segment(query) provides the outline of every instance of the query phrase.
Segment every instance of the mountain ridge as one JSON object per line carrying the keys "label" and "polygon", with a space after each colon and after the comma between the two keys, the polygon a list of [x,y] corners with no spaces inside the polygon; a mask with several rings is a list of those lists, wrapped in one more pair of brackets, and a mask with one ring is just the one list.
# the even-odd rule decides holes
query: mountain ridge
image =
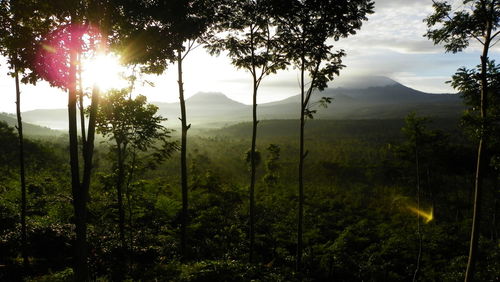
{"label": "mountain ridge", "polygon": [[[372,86],[364,88],[328,88],[321,92],[314,93],[311,102],[311,108],[318,111],[314,118],[327,119],[373,119],[402,118],[412,111],[416,111],[418,114],[439,117],[457,117],[465,108],[458,94],[431,94],[413,89],[390,79],[379,79],[379,86]],[[188,122],[194,124],[221,123],[233,123],[251,120],[251,105],[247,105],[231,99],[221,92],[198,92],[186,100]],[[300,95],[295,95],[279,101],[258,104],[258,119],[298,119],[300,114]],[[55,109],[51,110],[34,110],[23,113],[23,118],[26,122],[58,129],[65,129],[67,125],[67,113],[65,109]],[[172,127],[177,127],[177,120],[180,115],[179,103],[150,102],[160,107],[157,113],[168,119],[167,126]],[[326,109],[313,107],[322,96],[332,98],[332,102]]]}

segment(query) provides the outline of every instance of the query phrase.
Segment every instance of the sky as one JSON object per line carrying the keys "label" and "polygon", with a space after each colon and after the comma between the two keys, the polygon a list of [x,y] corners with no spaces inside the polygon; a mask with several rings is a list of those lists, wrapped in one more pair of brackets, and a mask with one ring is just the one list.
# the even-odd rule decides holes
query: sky
{"label": "sky", "polygon": [[[446,83],[460,66],[473,67],[479,63],[480,48],[479,44],[473,44],[463,52],[455,54],[445,53],[442,46],[436,46],[422,35],[426,32],[426,25],[422,20],[432,13],[432,0],[375,0],[375,13],[371,15],[357,34],[333,43],[336,49],[344,49],[347,55],[342,62],[347,66],[335,80],[330,83],[330,87],[365,87],[366,76],[377,76],[388,77],[411,88],[430,93],[454,93],[455,91]],[[184,82],[186,98],[200,92],[220,92],[232,99],[247,104],[251,104],[251,75],[245,71],[235,69],[224,55],[213,57],[209,55],[200,47],[191,52],[186,58],[184,65]],[[21,85],[22,98],[21,105],[22,110],[65,108],[67,104],[67,94],[58,89],[50,88],[46,82],[39,82],[36,86],[28,85]],[[279,100],[298,94],[298,74],[296,70],[291,69],[265,78],[260,88],[258,102],[263,103]],[[144,86],[138,85],[137,92],[147,96],[150,102],[178,102],[176,65],[172,65],[165,73],[159,76],[144,76],[142,80],[153,82],[154,87],[144,82]],[[7,75],[8,71],[4,59],[0,59],[0,112],[15,113],[15,96],[13,79]],[[500,44],[491,50],[490,58],[500,60]]]}

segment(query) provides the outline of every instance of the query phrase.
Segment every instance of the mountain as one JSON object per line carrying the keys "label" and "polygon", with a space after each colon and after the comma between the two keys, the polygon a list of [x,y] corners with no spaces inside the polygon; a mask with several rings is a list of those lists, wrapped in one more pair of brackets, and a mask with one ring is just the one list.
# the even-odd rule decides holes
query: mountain
{"label": "mountain", "polygon": [[[56,136],[61,135],[63,132],[51,129],[52,128],[44,127],[40,126],[29,123],[28,123],[23,120],[23,134],[29,137],[37,137]],[[9,126],[14,127],[18,126],[17,125],[17,120],[16,116],[12,114],[0,113],[0,121],[6,122]]]}
{"label": "mountain", "polygon": [[[223,122],[234,119],[239,120],[247,120],[251,118],[251,112],[249,112],[250,106],[238,102],[230,99],[222,93],[200,92],[186,99],[186,104],[188,120],[189,122],[194,124],[210,122]],[[180,115],[180,108],[179,103],[155,103],[159,108],[159,114],[175,122]]]}
{"label": "mountain", "polygon": [[[357,84],[344,82],[340,88],[329,88],[322,92],[314,93],[311,102],[311,109],[318,111],[314,118],[327,119],[384,119],[401,118],[414,111],[421,115],[446,118],[457,118],[465,108],[459,96],[455,94],[429,94],[407,87],[388,78],[380,77],[367,77]],[[194,125],[199,125],[216,127],[251,120],[251,105],[246,105],[233,100],[221,93],[203,92],[194,95],[186,100],[188,122]],[[269,103],[259,104],[258,109],[259,119],[298,119],[300,111],[300,96],[296,95],[283,100]],[[36,124],[58,129],[63,129],[67,127],[67,113],[65,109],[55,110],[36,110],[23,113],[23,120]],[[180,114],[179,103],[154,103],[159,109],[159,114],[168,119],[167,127],[179,127],[178,118]],[[320,108],[317,102],[322,97],[332,98],[332,103],[326,108]]]}
{"label": "mountain", "polygon": [[335,79],[335,84],[337,87],[349,89],[362,89],[372,87],[380,87],[397,84],[399,83],[394,80],[384,76],[351,75],[349,76],[341,76]]}
{"label": "mountain", "polygon": [[[354,88],[350,89],[344,88],[330,88],[318,93],[314,93],[311,101],[312,109],[317,110],[317,117],[325,119],[377,119],[400,118],[406,116],[409,112],[414,111],[422,115],[427,115],[437,117],[457,117],[464,108],[461,98],[456,94],[431,94],[422,92],[405,86],[395,82],[384,86],[379,86],[363,88]],[[298,117],[300,113],[300,96],[296,95],[281,101],[266,104],[262,104],[259,108],[259,116],[263,119],[286,119],[294,116]],[[327,97],[332,98],[332,103],[325,109],[314,105],[322,97]]]}
{"label": "mountain", "polygon": [[68,125],[68,114],[67,109],[36,109],[38,110],[27,111],[22,113],[22,117],[23,121],[34,124],[47,127],[58,130],[63,130],[67,129]]}

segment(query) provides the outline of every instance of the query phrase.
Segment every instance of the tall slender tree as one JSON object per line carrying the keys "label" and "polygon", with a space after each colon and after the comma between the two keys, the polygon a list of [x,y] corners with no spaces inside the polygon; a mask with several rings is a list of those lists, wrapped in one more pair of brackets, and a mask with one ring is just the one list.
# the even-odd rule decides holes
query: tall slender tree
{"label": "tall slender tree", "polygon": [[257,157],[256,147],[258,119],[257,114],[257,100],[259,87],[265,77],[287,67],[288,62],[281,46],[280,38],[277,34],[272,11],[272,2],[264,0],[245,0],[243,1],[233,1],[230,11],[219,24],[219,30],[223,31],[220,36],[216,36],[211,39],[211,44],[207,45],[211,53],[219,55],[223,51],[227,51],[233,65],[250,73],[252,78],[252,131],[251,148],[249,153],[250,167],[249,206],[249,261],[253,263],[254,257],[255,233],[255,192]]}
{"label": "tall slender tree", "polygon": [[[427,129],[427,126],[430,121],[427,117],[418,117],[414,111],[406,116],[404,125],[401,131],[406,136],[406,141],[399,149],[402,154],[413,164],[415,173],[415,179],[417,210],[421,210],[421,196],[423,193],[421,175],[422,167],[427,165],[427,170],[430,162],[429,156],[432,149],[438,150],[437,142],[441,136],[438,132]],[[418,248],[416,265],[412,281],[418,281],[421,267],[423,226],[422,228],[420,216],[417,213],[417,228]]]}
{"label": "tall slender tree", "polygon": [[[456,53],[468,47],[472,40],[483,48],[480,57],[480,70],[479,75],[480,79],[477,91],[479,98],[479,123],[478,128],[479,132],[474,187],[474,203],[472,229],[470,243],[469,255],[465,277],[465,281],[472,281],[477,257],[477,247],[480,234],[482,182],[483,181],[484,167],[486,166],[485,151],[488,145],[489,130],[488,125],[489,113],[489,95],[495,95],[499,93],[490,93],[489,88],[488,77],[487,77],[490,48],[499,41],[500,34],[500,1],[496,0],[463,0],[460,9],[453,9],[451,4],[446,1],[435,1],[433,5],[435,12],[425,19],[429,29],[425,35],[436,44],[444,44],[445,51]],[[459,91],[463,87],[455,81],[454,85]]]}
{"label": "tall slender tree", "polygon": [[[278,29],[289,58],[300,73],[300,123],[299,146],[298,190],[299,198],[298,208],[296,270],[300,271],[302,261],[303,245],[303,230],[304,204],[305,200],[303,175],[304,161],[307,155],[304,146],[304,131],[306,118],[311,117],[316,112],[311,107],[311,98],[315,90],[322,90],[327,87],[327,83],[333,79],[343,67],[342,58],[345,54],[343,50],[332,52],[333,46],[329,43],[354,34],[360,28],[367,15],[373,12],[374,3],[370,0],[343,1],[325,0],[294,0],[292,1],[276,1],[276,9],[281,14]],[[330,99],[324,99],[323,102],[330,103]],[[306,82],[306,75],[309,76],[310,81]]]}
{"label": "tall slender tree", "polygon": [[91,111],[86,137],[83,146],[83,172],[80,171],[77,125],[77,109],[78,91],[77,84],[78,56],[83,52],[84,38],[90,38],[105,44],[112,28],[107,20],[111,14],[110,10],[114,7],[111,1],[105,0],[79,0],[77,1],[65,1],[37,2],[38,11],[42,13],[51,31],[44,35],[32,67],[35,73],[49,82],[52,86],[61,88],[68,92],[69,150],[70,159],[71,181],[76,231],[74,265],[75,281],[87,281],[89,278],[87,256],[87,205],[90,185],[95,132],[95,118],[98,102],[98,89],[94,89],[91,101]]}
{"label": "tall slender tree", "polygon": [[34,1],[28,0],[23,1],[2,1],[0,4],[0,53],[7,57],[10,70],[15,82],[16,109],[18,138],[19,158],[19,170],[21,189],[21,247],[23,261],[23,265],[27,268],[29,264],[27,242],[27,227],[26,223],[27,205],[26,180],[25,159],[23,125],[22,121],[21,104],[20,75],[23,83],[36,83],[38,76],[32,72],[27,72],[30,63],[36,52],[36,38],[40,36],[47,28],[39,14],[41,13],[36,13],[36,7]]}
{"label": "tall slender tree", "polygon": [[[185,0],[163,1],[155,0],[153,1],[123,1],[123,13],[126,19],[132,19],[126,27],[128,35],[119,40],[118,45],[122,45],[128,54],[128,63],[145,65],[143,70],[159,74],[164,72],[169,63],[177,63],[178,89],[180,106],[181,136],[180,159],[182,206],[181,216],[180,249],[183,259],[187,258],[187,245],[188,237],[187,232],[188,218],[188,179],[187,156],[187,133],[191,126],[187,121],[187,111],[186,107],[183,68],[184,60],[191,51],[198,46],[202,37],[217,18],[215,12],[218,7],[215,0]],[[138,42],[136,36],[145,40]]]}

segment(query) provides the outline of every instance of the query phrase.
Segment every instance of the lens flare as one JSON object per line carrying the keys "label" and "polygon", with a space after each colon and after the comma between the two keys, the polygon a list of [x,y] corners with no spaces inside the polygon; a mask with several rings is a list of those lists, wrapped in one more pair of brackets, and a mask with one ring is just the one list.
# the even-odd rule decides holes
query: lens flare
{"label": "lens flare", "polygon": [[62,25],[50,33],[43,36],[43,40],[39,47],[34,61],[34,65],[37,73],[41,78],[49,82],[51,86],[67,89],[77,84],[73,77],[70,77],[70,66],[76,62],[70,62],[71,51],[80,52],[94,52],[95,48],[94,44],[86,44],[83,39],[91,37],[94,42],[100,40],[102,36],[98,29],[91,25],[71,24]]}
{"label": "lens flare", "polygon": [[407,206],[409,210],[413,212],[419,216],[425,219],[425,223],[428,223],[433,220],[433,209],[431,208],[430,212],[426,212],[422,210],[416,208],[412,206]]}
{"label": "lens flare", "polygon": [[43,44],[41,45],[44,50],[50,53],[56,53],[56,48],[53,47],[47,44]]}
{"label": "lens flare", "polygon": [[90,87],[96,85],[102,90],[108,90],[114,88],[121,88],[126,87],[126,82],[120,74],[123,72],[124,68],[119,63],[119,59],[116,55],[110,54],[101,54],[89,60],[82,61],[83,68],[82,79],[85,86]]}

